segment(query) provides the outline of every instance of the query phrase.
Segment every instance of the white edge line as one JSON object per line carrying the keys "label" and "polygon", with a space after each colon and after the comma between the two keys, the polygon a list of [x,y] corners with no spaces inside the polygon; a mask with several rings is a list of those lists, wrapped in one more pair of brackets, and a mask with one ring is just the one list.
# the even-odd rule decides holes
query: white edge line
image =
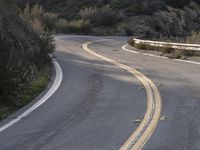
{"label": "white edge line", "polygon": [[143,53],[143,55],[154,57],[166,59],[169,59],[167,57],[155,55],[146,53]]}
{"label": "white edge line", "polygon": [[[128,45],[129,44],[127,44],[123,46],[122,49],[129,52],[137,54],[141,54],[147,56],[154,57],[158,58],[169,59],[168,57],[160,56],[151,54],[138,52],[133,50],[130,50],[126,48]],[[175,59],[170,59],[172,60],[180,62],[182,62],[194,64],[200,65],[200,62],[191,61],[187,60]]]}
{"label": "white edge line", "polygon": [[128,45],[129,44],[127,44],[123,46],[122,49],[129,52],[137,54],[141,53],[133,50],[130,50],[126,48]]}
{"label": "white edge line", "polygon": [[20,115],[16,118],[12,120],[6,124],[1,127],[0,128],[0,133],[2,132],[13,125],[18,122],[23,118],[27,116],[32,112],[42,105],[43,104],[56,92],[60,85],[62,81],[63,75],[62,69],[61,68],[57,61],[54,59],[53,58],[53,63],[55,68],[56,76],[53,83],[51,87],[45,95],[36,103]]}
{"label": "white edge line", "polygon": [[200,62],[191,61],[187,60],[175,59],[173,59],[173,60],[181,62],[190,63],[200,65]]}

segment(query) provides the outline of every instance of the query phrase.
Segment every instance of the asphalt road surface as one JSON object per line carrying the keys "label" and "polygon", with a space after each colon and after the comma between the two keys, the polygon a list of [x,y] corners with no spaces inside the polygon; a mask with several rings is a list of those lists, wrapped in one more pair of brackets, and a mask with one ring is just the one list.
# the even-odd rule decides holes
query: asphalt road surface
{"label": "asphalt road surface", "polygon": [[[57,49],[54,55],[62,68],[63,74],[63,80],[60,86],[54,95],[40,107],[34,111],[29,115],[4,131],[0,133],[0,150],[118,150],[138,127],[146,112],[147,104],[147,99],[146,90],[139,80],[127,71],[87,52],[82,47],[85,42],[103,39],[110,39],[112,40],[98,41],[87,46],[94,52],[128,66],[137,70],[144,74],[156,84],[162,97],[162,109],[161,118],[154,132],[143,148],[145,150],[200,150],[200,65],[174,61],[174,60],[152,57],[128,52],[123,50],[122,47],[127,41],[128,37],[103,37],[58,35],[57,37]],[[8,118],[6,121],[13,118]]]}

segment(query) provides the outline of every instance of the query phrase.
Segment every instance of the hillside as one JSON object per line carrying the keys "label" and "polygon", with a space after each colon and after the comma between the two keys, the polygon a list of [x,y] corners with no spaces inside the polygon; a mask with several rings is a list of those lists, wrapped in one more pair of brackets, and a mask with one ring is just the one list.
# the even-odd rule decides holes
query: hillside
{"label": "hillside", "polygon": [[[95,16],[95,11],[105,11],[100,8],[108,6],[112,10],[106,10],[104,14],[98,15],[99,19],[105,19],[105,16],[113,11],[117,14],[114,15],[119,15],[121,19],[114,20],[109,27],[103,23],[96,25],[92,24],[92,29],[91,33],[98,34],[108,34],[131,35],[160,36],[160,35],[167,36],[184,36],[191,33],[193,31],[199,31],[200,15],[200,1],[198,0],[140,0],[82,0],[83,1],[77,0],[22,0],[18,0],[18,4],[22,7],[24,7],[26,2],[28,2],[32,4],[37,3],[43,6],[45,10],[55,12],[59,17],[64,18],[69,21],[74,20],[83,19],[87,19],[91,22],[91,17]],[[82,14],[89,13],[90,17],[85,18]],[[106,20],[112,20],[113,14],[112,16]]]}
{"label": "hillside", "polygon": [[36,32],[24,21],[20,18],[16,12],[17,7],[12,0],[1,0],[0,3],[0,69],[1,67],[0,76],[0,119],[4,118],[9,114],[21,107],[28,102],[40,92],[46,85],[46,80],[40,80],[42,76],[40,75],[44,72],[48,73],[46,74],[47,81],[49,75],[47,69],[50,63],[50,59],[48,54],[51,53],[54,47],[48,40],[46,40],[47,37]]}

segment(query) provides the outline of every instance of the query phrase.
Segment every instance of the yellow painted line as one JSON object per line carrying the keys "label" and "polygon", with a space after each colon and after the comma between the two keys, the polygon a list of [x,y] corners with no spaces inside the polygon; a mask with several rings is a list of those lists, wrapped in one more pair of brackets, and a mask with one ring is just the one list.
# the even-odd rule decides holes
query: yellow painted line
{"label": "yellow painted line", "polygon": [[149,139],[153,133],[159,121],[161,113],[161,97],[157,87],[156,86],[152,81],[140,72],[126,65],[120,63],[116,61],[104,56],[97,53],[88,48],[88,44],[89,45],[96,42],[105,41],[109,39],[104,39],[106,40],[98,40],[84,43],[82,47],[83,47],[84,50],[93,55],[119,67],[127,71],[133,75],[142,83],[146,90],[147,96],[147,107],[145,115],[143,119],[138,127],[132,134],[128,140],[123,144],[119,150],[138,150],[142,149]]}

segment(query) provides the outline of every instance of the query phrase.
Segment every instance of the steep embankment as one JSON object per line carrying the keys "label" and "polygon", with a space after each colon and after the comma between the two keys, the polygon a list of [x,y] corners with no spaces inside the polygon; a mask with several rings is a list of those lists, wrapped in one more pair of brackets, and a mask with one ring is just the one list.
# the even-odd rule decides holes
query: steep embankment
{"label": "steep embankment", "polygon": [[0,3],[0,69],[1,67],[0,76],[0,119],[5,117],[12,112],[21,107],[28,102],[33,98],[47,85],[50,72],[50,57],[47,55],[53,51],[54,45],[50,43],[50,38],[44,35],[40,35],[37,33],[20,18],[16,12],[16,7],[13,0],[1,0]]}
{"label": "steep embankment", "polygon": [[150,16],[148,15],[143,15],[135,16],[131,18],[131,22],[133,27],[132,29],[133,31],[135,30],[142,34],[148,36],[146,37],[150,37],[153,35],[157,37],[161,36],[160,35],[169,37],[172,36],[180,36],[178,37],[186,36],[192,32],[192,31],[199,32],[200,30],[199,26],[200,22],[200,5],[198,5],[198,4],[193,2],[188,5],[187,5],[180,9],[181,8],[176,8],[169,6],[167,6],[166,10],[157,11]]}
{"label": "steep embankment", "polygon": [[[135,0],[81,0],[83,1],[77,0],[37,0],[18,0],[20,6],[24,6],[27,1],[32,4],[37,3],[41,5],[48,11],[52,11],[57,14],[61,17],[67,19],[68,21],[81,19],[84,20],[89,20],[91,29],[90,33],[97,34],[107,34],[132,35],[137,35],[152,36],[157,37],[161,35],[164,36],[184,36],[191,33],[193,31],[200,31],[199,25],[200,23],[200,0]],[[104,24],[105,20],[112,20],[112,24]],[[104,7],[109,4],[110,9],[105,8],[101,9],[100,7]],[[119,18],[115,15],[117,15],[122,19],[117,20],[114,18]],[[101,22],[97,25],[92,22]],[[72,22],[76,25],[79,24],[76,22]],[[84,9],[89,8],[91,9]]]}

